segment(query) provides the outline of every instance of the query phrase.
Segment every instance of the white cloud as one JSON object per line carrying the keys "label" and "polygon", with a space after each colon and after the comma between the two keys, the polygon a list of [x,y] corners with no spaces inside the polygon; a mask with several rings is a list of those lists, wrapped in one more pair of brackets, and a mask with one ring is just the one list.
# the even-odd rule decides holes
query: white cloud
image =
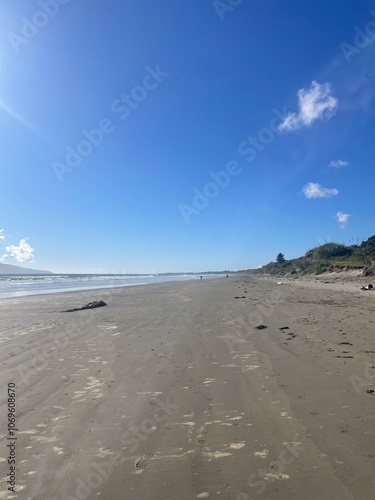
{"label": "white cloud", "polygon": [[320,84],[313,80],[310,89],[300,89],[297,94],[298,95],[299,113],[290,113],[279,126],[279,131],[293,131],[301,128],[310,126],[318,119],[329,119],[335,114],[338,103],[338,99],[332,96],[331,91],[331,85],[328,83]]}
{"label": "white cloud", "polygon": [[309,183],[303,187],[303,192],[305,196],[307,199],[322,198],[329,198],[333,196],[339,195],[339,191],[335,188],[329,189],[331,188],[326,188],[321,186],[317,183]]}
{"label": "white cloud", "polygon": [[9,257],[14,257],[17,261],[22,262],[28,262],[34,260],[34,250],[27,241],[26,237],[25,239],[21,239],[18,246],[14,245],[10,245],[6,247],[6,251],[9,252]]}
{"label": "white cloud", "polygon": [[350,214],[346,214],[340,211],[335,215],[335,216],[340,225],[341,228],[345,228],[345,226],[349,223],[349,219],[351,216]]}
{"label": "white cloud", "polygon": [[339,168],[347,166],[351,165],[350,164],[349,162],[341,159],[337,160],[334,160],[329,163],[329,167],[338,169]]}

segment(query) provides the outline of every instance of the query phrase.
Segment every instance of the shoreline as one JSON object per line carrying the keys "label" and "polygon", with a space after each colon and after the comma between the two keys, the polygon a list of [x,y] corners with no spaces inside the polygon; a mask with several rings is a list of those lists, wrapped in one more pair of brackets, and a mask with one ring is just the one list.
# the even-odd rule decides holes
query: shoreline
{"label": "shoreline", "polygon": [[[178,280],[168,280],[150,283],[134,283],[117,285],[105,286],[100,286],[89,288],[85,288],[70,290],[53,290],[37,292],[29,293],[24,295],[9,297],[0,297],[0,302],[4,300],[15,299],[20,299],[28,297],[63,294],[68,293],[80,293],[106,289],[119,289],[126,288],[134,286],[138,286],[155,285],[166,283],[176,283],[183,282],[194,281],[198,278],[189,278]],[[216,277],[206,276],[205,279],[216,279],[221,277]]]}
{"label": "shoreline", "polygon": [[83,295],[87,295],[87,297],[83,296],[81,300],[89,302],[96,300],[101,300],[94,297],[88,296],[97,292],[103,291],[102,295],[109,295],[110,290],[125,292],[128,288],[139,287],[158,286],[171,283],[174,284],[196,281],[192,279],[193,280],[174,281],[170,281],[154,283],[135,284],[127,285],[122,285],[110,287],[103,287],[78,290],[64,291],[49,292],[37,294],[34,294],[16,297],[6,297],[0,299],[0,313],[1,311],[1,305],[7,301],[19,301],[30,300],[30,302],[34,299],[36,302],[40,297],[45,302],[49,298],[55,298],[60,299],[69,298],[68,295],[72,294],[72,299],[80,294]]}
{"label": "shoreline", "polygon": [[[375,306],[373,293],[355,292],[346,287],[288,281],[277,287],[278,280],[239,275],[221,280],[194,280],[157,283],[146,286],[81,291],[25,297],[0,301],[0,367],[2,380],[16,384],[17,404],[17,498],[39,500],[47,498],[78,500],[101,498],[138,500],[142,498],[182,499],[207,498],[246,500],[254,497],[285,500],[296,499],[373,499],[375,490],[373,479],[375,437],[373,433],[375,376],[374,364],[375,342],[372,324]],[[60,314],[60,309],[103,298],[108,307]],[[4,487],[9,464],[0,460],[0,499],[14,498]],[[7,415],[5,387],[0,388],[0,415]],[[6,431],[3,418],[0,429],[2,448]]]}
{"label": "shoreline", "polygon": [[[289,284],[293,283],[305,286],[313,284],[318,285],[323,283],[326,284],[330,283],[344,286],[345,288],[350,287],[354,290],[357,286],[369,283],[375,281],[375,277],[369,276],[364,278],[361,273],[357,271],[345,271],[343,272],[337,272],[323,273],[319,275],[284,275],[278,276],[267,274],[233,274],[228,276],[232,278],[240,278],[270,281],[276,283],[280,281],[284,284]],[[116,285],[91,287],[71,290],[53,290],[29,293],[24,295],[7,297],[0,297],[0,303],[5,300],[12,300],[35,296],[56,295],[61,294],[87,292],[98,290],[111,289],[120,289],[135,286],[156,285],[164,283],[186,282],[197,280],[199,275],[195,275],[184,279],[169,280],[151,283],[135,283]],[[223,278],[226,276],[208,275],[202,275],[206,279],[214,279]]]}

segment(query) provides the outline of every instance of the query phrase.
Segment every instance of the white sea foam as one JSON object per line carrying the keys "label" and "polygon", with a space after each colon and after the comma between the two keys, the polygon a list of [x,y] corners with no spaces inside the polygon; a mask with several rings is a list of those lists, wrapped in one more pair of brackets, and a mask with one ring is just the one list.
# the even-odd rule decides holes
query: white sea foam
{"label": "white sea foam", "polygon": [[[50,293],[54,293],[105,288],[110,288],[134,285],[139,285],[172,281],[180,281],[194,279],[200,276],[194,275],[127,275],[121,274],[113,275],[83,274],[56,274],[54,275],[24,275],[4,276],[0,275],[0,298],[8,298]],[[220,275],[213,275],[209,277],[220,277]]]}

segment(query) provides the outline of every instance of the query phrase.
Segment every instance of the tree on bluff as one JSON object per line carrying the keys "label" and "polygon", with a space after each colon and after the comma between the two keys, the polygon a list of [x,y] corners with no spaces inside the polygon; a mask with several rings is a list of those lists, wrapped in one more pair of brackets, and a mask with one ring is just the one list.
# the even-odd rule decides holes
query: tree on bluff
{"label": "tree on bluff", "polygon": [[285,258],[283,254],[281,253],[279,253],[276,258],[276,262],[280,264],[285,262]]}

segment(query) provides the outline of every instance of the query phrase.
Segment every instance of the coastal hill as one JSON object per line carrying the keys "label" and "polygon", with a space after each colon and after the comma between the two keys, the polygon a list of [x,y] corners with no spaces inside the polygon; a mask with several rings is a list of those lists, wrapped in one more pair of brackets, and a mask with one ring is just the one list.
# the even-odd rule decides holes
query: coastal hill
{"label": "coastal hill", "polygon": [[48,271],[34,270],[36,269],[25,268],[18,266],[0,263],[0,275],[48,275],[53,274],[52,272]]}
{"label": "coastal hill", "polygon": [[304,256],[294,259],[286,260],[282,254],[278,254],[276,262],[271,262],[260,269],[252,270],[252,273],[262,273],[274,275],[299,274],[305,275],[310,274],[318,275],[326,272],[355,270],[362,270],[362,276],[369,276],[375,274],[375,235],[357,245],[347,245],[336,243],[327,243],[309,250]]}

